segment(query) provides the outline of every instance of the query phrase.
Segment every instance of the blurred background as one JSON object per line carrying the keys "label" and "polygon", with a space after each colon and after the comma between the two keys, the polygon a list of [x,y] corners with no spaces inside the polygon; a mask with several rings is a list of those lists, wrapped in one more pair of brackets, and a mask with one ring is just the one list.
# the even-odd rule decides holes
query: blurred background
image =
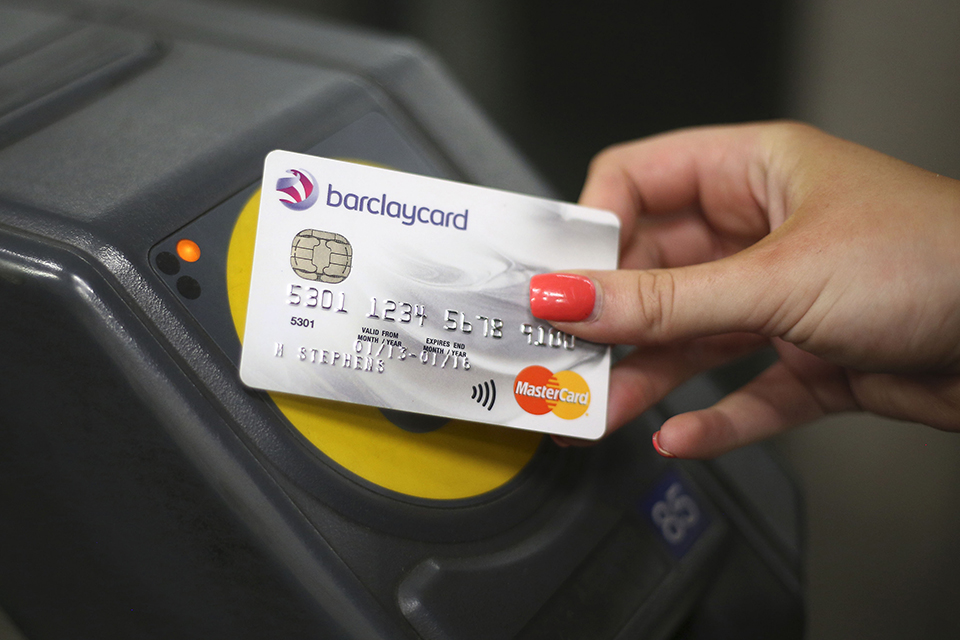
{"label": "blurred background", "polygon": [[[432,49],[451,73],[566,200],[577,198],[590,157],[606,145],[682,126],[785,117],[796,118],[948,176],[960,179],[960,2],[953,0],[745,0],[722,3],[688,0],[608,1],[570,5],[544,0],[271,0],[270,6],[416,38]],[[960,619],[955,604],[960,591],[960,436],[867,416],[838,416],[820,421],[771,442],[803,488],[808,502],[806,568],[809,639],[960,637]]]}
{"label": "blurred background", "polygon": [[[786,117],[796,118],[948,176],[960,178],[960,6],[956,0],[745,0],[721,3],[692,0],[611,1],[573,4],[533,0],[231,0],[236,3],[337,21],[418,39],[424,43],[564,199],[576,200],[590,158],[606,145],[682,126]],[[771,444],[802,487],[807,501],[807,566],[808,637],[815,640],[858,638],[960,638],[960,615],[955,610],[960,584],[960,436],[864,415],[831,417],[776,439]]]}

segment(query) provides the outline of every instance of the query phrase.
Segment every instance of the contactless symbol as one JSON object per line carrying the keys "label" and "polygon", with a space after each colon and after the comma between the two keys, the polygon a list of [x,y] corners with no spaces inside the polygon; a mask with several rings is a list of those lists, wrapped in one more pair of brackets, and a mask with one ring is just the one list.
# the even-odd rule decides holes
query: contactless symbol
{"label": "contactless symbol", "polygon": [[312,229],[306,229],[297,234],[292,242],[290,258],[293,271],[301,278],[331,284],[339,283],[345,280],[350,273],[352,264],[352,245],[343,235]]}
{"label": "contactless symbol", "polygon": [[514,395],[519,405],[527,412],[536,415],[543,415],[551,412],[559,418],[570,420],[582,417],[589,407],[590,399],[590,389],[585,380],[577,373],[570,371],[562,371],[555,374],[545,367],[535,365],[523,369],[517,376],[514,383]]}
{"label": "contactless symbol", "polygon": [[284,176],[277,180],[276,190],[282,194],[279,201],[291,210],[301,211],[307,209],[317,201],[318,195],[317,183],[311,174],[303,170],[291,169],[286,171],[294,177]]}
{"label": "contactless symbol", "polygon": [[492,409],[496,401],[496,386],[494,380],[492,379],[472,387],[472,394],[471,398],[489,411]]}

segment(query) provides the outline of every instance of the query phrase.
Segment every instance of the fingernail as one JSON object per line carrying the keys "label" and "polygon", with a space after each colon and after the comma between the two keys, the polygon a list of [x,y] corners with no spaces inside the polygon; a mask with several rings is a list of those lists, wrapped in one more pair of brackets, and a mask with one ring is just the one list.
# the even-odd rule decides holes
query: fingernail
{"label": "fingernail", "polygon": [[653,434],[652,439],[652,443],[654,448],[659,455],[665,458],[676,458],[676,456],[662,448],[659,443],[659,430]]}
{"label": "fingernail", "polygon": [[595,308],[596,290],[592,280],[583,276],[557,273],[532,276],[530,283],[530,305],[532,314],[539,319],[550,321],[575,322],[587,319]]}

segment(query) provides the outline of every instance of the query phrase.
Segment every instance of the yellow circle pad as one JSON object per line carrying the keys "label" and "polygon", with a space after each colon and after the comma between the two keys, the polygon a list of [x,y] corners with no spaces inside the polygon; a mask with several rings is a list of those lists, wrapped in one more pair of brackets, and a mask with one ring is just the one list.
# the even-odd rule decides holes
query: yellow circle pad
{"label": "yellow circle pad", "polygon": [[[331,459],[353,473],[385,489],[420,498],[447,500],[470,498],[496,489],[513,479],[532,458],[542,439],[540,434],[484,424],[453,420],[437,430],[425,433],[412,433],[395,426],[376,408],[271,392],[271,397],[281,412],[302,435]],[[227,258],[227,286],[231,315],[238,334],[242,339],[245,323],[260,197],[259,189],[244,206],[231,235]]]}

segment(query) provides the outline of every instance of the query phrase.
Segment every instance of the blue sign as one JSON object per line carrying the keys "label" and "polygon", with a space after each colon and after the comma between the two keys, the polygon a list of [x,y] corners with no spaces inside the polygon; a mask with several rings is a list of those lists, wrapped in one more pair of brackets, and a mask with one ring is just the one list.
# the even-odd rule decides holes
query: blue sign
{"label": "blue sign", "polygon": [[676,469],[671,469],[663,475],[650,492],[640,501],[638,508],[658,533],[672,553],[678,559],[682,558],[693,546],[701,534],[708,528],[710,521],[708,513],[698,502],[688,483]]}

